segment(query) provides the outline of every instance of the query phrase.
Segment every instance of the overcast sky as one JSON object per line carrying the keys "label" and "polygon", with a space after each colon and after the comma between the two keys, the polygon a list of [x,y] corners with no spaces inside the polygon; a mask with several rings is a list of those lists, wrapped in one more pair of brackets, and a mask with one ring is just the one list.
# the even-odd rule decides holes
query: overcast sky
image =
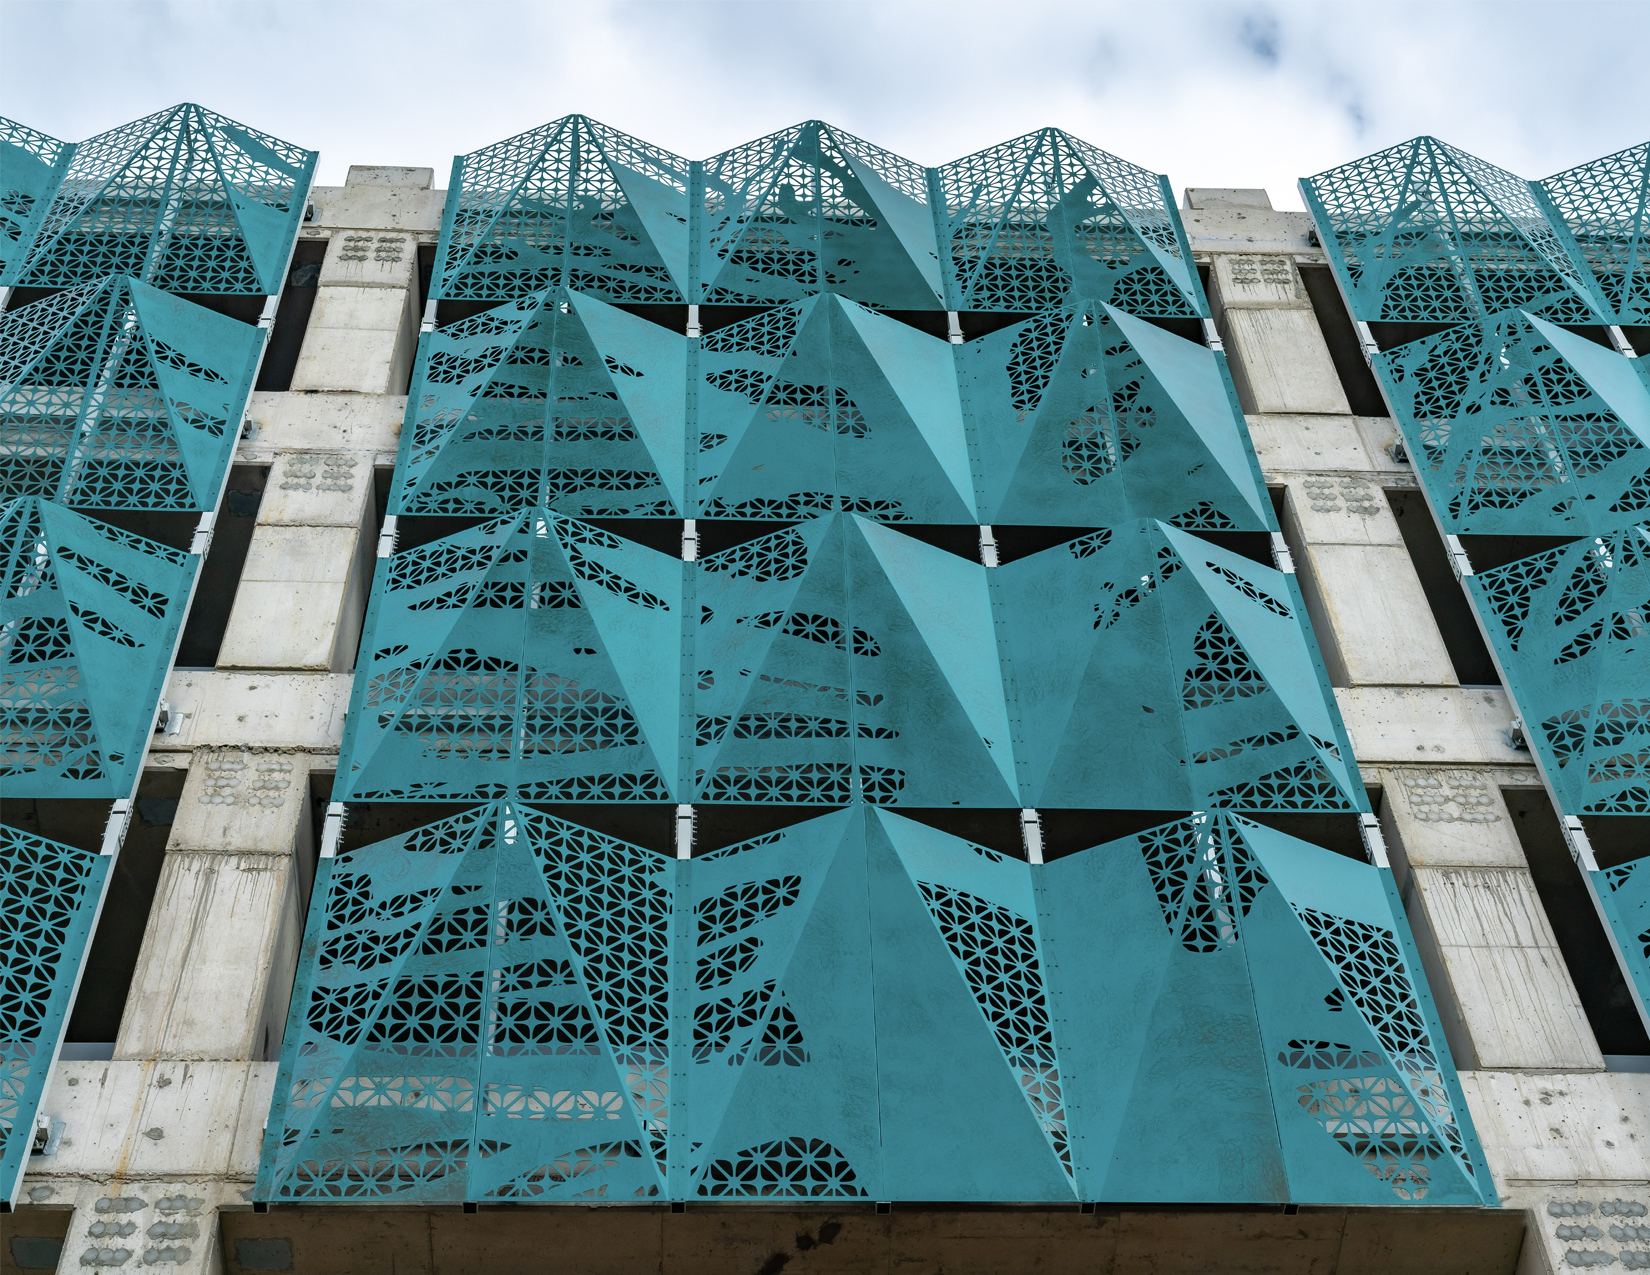
{"label": "overcast sky", "polygon": [[579,112],[695,159],[810,117],[825,119],[924,164],[939,164],[1043,125],[1056,125],[1185,186],[1265,186],[1278,207],[1300,207],[1294,180],[1426,132],[1535,179],[1647,139],[1644,54],[1650,3],[1625,3],[1148,3],[917,2],[584,0],[580,3],[254,0],[0,0],[5,66],[0,112],[72,141],[188,99],[321,153],[320,182],[339,185],[350,162],[434,166],[444,187],[452,158],[570,112]]}

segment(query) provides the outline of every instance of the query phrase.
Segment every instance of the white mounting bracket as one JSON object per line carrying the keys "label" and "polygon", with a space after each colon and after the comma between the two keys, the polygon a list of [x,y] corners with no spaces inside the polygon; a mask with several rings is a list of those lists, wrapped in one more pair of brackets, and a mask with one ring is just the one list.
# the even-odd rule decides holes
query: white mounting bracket
{"label": "white mounting bracket", "polygon": [[1458,537],[1454,535],[1445,535],[1444,539],[1452,570],[1457,580],[1461,581],[1473,574],[1473,569],[1468,556]]}
{"label": "white mounting bracket", "polygon": [[434,332],[436,326],[436,314],[438,302],[434,299],[429,299],[426,303],[420,326],[420,334]]}
{"label": "white mounting bracket", "polygon": [[215,512],[209,511],[202,514],[195,529],[189,550],[190,554],[204,557],[209,551],[212,541],[215,525]]}
{"label": "white mounting bracket", "polygon": [[325,859],[335,857],[339,846],[346,818],[346,809],[343,802],[329,802],[325,816],[319,857]]}
{"label": "white mounting bracket", "polygon": [[695,822],[695,808],[691,805],[677,805],[676,810],[676,856],[678,860],[689,860],[692,856]]}
{"label": "white mounting bracket", "polygon": [[1375,360],[1380,355],[1380,349],[1367,322],[1359,320],[1354,320],[1354,326],[1365,362],[1372,368]]}
{"label": "white mounting bracket", "polygon": [[681,559],[685,562],[693,562],[698,559],[699,549],[699,539],[696,529],[696,519],[686,519],[683,523],[683,529],[681,547]]}
{"label": "white mounting bracket", "polygon": [[271,329],[274,324],[280,299],[279,295],[267,296],[259,317],[257,325],[260,329]]}
{"label": "white mounting bracket", "polygon": [[1204,318],[1201,322],[1207,348],[1214,352],[1224,354],[1224,344],[1212,319]]}
{"label": "white mounting bracket", "polygon": [[1529,745],[1522,718],[1516,716],[1510,723],[1506,733],[1508,744],[1512,749],[1520,751],[1528,751]]}
{"label": "white mounting bracket", "polygon": [[172,737],[180,732],[183,715],[168,701],[162,700],[159,705],[153,733]]}
{"label": "white mounting bracket", "polygon": [[1599,870],[1595,855],[1581,821],[1578,816],[1564,815],[1562,819],[1563,830],[1574,860],[1584,871],[1595,872]]}
{"label": "white mounting bracket", "polygon": [[1270,547],[1276,569],[1285,574],[1295,574],[1296,570],[1291,551],[1284,535],[1280,532],[1270,533]]}
{"label": "white mounting bracket", "polygon": [[1369,861],[1379,868],[1391,868],[1387,849],[1378,819],[1374,814],[1359,814],[1359,829]]}
{"label": "white mounting bracket", "polygon": [[1033,808],[1023,808],[1020,813],[1023,844],[1028,862],[1034,865],[1042,865],[1044,861],[1044,846],[1039,812]]}
{"label": "white mounting bracket", "polygon": [[690,304],[687,308],[687,318],[685,334],[688,339],[699,339],[702,333],[699,314],[700,308],[698,304]]}
{"label": "white mounting bracket", "polygon": [[1616,325],[1606,325],[1605,329],[1616,351],[1625,357],[1630,359],[1638,357],[1637,353],[1627,339],[1621,327]]}
{"label": "white mounting bracket", "polygon": [[51,1141],[52,1122],[50,1116],[42,1112],[37,1112],[30,1147],[30,1155],[41,1155],[45,1154]]}
{"label": "white mounting bracket", "polygon": [[980,559],[983,565],[988,568],[995,568],[999,565],[998,550],[991,525],[984,524],[979,527],[979,549]]}
{"label": "white mounting bracket", "polygon": [[955,311],[947,311],[948,339],[951,344],[959,345],[964,343],[964,335],[960,325],[959,313]]}
{"label": "white mounting bracket", "polygon": [[377,547],[377,558],[387,558],[394,555],[398,533],[398,518],[394,515],[387,515],[381,527]]}
{"label": "white mounting bracket", "polygon": [[133,807],[132,800],[123,798],[114,801],[107,820],[99,853],[103,856],[113,856],[118,854],[129,824]]}

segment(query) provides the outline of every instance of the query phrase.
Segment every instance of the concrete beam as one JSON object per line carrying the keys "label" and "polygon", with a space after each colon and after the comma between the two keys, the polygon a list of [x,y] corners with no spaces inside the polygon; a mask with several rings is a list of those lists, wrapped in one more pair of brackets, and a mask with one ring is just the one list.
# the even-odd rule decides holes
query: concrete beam
{"label": "concrete beam", "polygon": [[1514,715],[1508,696],[1502,688],[1364,686],[1335,689],[1336,697],[1360,763],[1529,766],[1528,754],[1512,748],[1505,733]]}
{"label": "concrete beam", "polygon": [[[342,391],[371,394],[404,393],[415,352],[418,332],[416,293],[410,288],[334,286],[319,289],[291,384],[292,391]],[[411,263],[406,266],[410,282]]]}
{"label": "concrete beam", "polygon": [[274,463],[282,451],[347,452],[372,457],[372,464],[393,466],[408,397],[388,394],[259,392],[252,395],[247,416],[258,427],[252,439],[240,442],[235,456],[238,463]]}
{"label": "concrete beam", "polygon": [[1391,418],[1325,415],[1254,414],[1245,417],[1251,438],[1268,483],[1283,481],[1291,474],[1334,472],[1353,472],[1376,478],[1385,486],[1406,487],[1417,485],[1412,467],[1392,460],[1386,449],[1399,438]]}
{"label": "concrete beam", "polygon": [[174,670],[168,678],[164,697],[180,715],[181,724],[177,735],[155,735],[151,752],[177,752],[204,746],[274,749],[293,748],[336,755],[341,743],[352,678],[350,674],[300,673],[245,673],[210,670]]}
{"label": "concrete beam", "polygon": [[1245,413],[1349,414],[1351,410],[1294,261],[1286,254],[1218,253],[1211,258],[1210,301],[1214,321],[1225,344],[1236,390]]}

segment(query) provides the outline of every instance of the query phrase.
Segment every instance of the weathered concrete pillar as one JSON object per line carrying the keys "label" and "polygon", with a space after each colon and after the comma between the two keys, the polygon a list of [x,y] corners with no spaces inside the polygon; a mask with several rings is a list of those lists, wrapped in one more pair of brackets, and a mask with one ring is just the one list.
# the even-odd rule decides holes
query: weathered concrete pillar
{"label": "weathered concrete pillar", "polygon": [[1350,414],[1350,408],[1295,263],[1289,255],[1245,253],[1215,253],[1211,258],[1210,302],[1216,326],[1224,342],[1238,395],[1245,413]]}
{"label": "weathered concrete pillar", "polygon": [[1451,660],[1382,487],[1372,478],[1342,472],[1333,474],[1290,474],[1283,478],[1289,491],[1290,532],[1300,580],[1333,684],[1340,686],[1379,685],[1459,685]]}
{"label": "weathered concrete pillar", "polygon": [[1605,1065],[1537,892],[1500,791],[1483,770],[1414,766],[1383,769],[1383,814],[1400,886],[1432,986],[1441,1003],[1446,1032],[1459,1067],[1471,1070],[1601,1071]]}
{"label": "weathered concrete pillar", "polygon": [[313,850],[308,795],[309,758],[304,752],[201,748],[193,755],[115,1046],[115,1059],[262,1060],[279,1051],[296,960]]}

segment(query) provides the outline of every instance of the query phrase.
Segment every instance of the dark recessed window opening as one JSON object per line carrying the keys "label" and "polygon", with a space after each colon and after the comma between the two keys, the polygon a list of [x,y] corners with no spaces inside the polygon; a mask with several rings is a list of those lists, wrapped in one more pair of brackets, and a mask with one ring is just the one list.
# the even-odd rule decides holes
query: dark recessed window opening
{"label": "dark recessed window opening", "polygon": [[683,522],[678,519],[610,518],[592,517],[581,520],[616,535],[673,557],[679,557],[682,549]]}
{"label": "dark recessed window opening", "polygon": [[1206,344],[1206,336],[1202,319],[1194,317],[1168,317],[1138,316],[1151,324],[1191,342],[1201,345]]}
{"label": "dark recessed window opening", "polygon": [[[774,805],[700,804],[695,807],[693,854],[702,855],[833,813],[833,808],[817,805]],[[583,821],[572,814],[561,816],[577,822]],[[673,839],[669,852],[675,854]],[[665,808],[667,814],[673,814],[673,808]]]}
{"label": "dark recessed window opening", "polygon": [[256,385],[258,391],[289,391],[311,314],[318,294],[319,277],[327,246],[326,240],[302,240],[296,244]]}
{"label": "dark recessed window opening", "polygon": [[1275,567],[1270,532],[1218,531],[1200,531],[1190,533],[1216,546],[1267,567]]}
{"label": "dark recessed window opening", "polygon": [[1043,808],[1038,810],[1043,842],[1044,860],[1048,862],[1170,823],[1187,818],[1191,812],[1179,810],[1130,810]]}
{"label": "dark recessed window opening", "polygon": [[1544,791],[1535,789],[1503,789],[1504,796],[1539,896],[1602,1054],[1612,1055],[1650,1056],[1650,1042],[1581,872],[1572,859],[1557,818]]}
{"label": "dark recessed window opening", "polygon": [[1650,325],[1622,325],[1621,330],[1632,348],[1639,357],[1650,356]]}
{"label": "dark recessed window opening", "polygon": [[1461,535],[1459,538],[1475,573],[1482,573],[1543,552],[1573,543],[1579,536],[1513,536]]}
{"label": "dark recessed window opening", "polygon": [[418,309],[421,318],[427,305],[433,279],[433,272],[438,252],[438,244],[418,244],[416,251],[416,266]]}
{"label": "dark recessed window opening", "polygon": [[234,466],[215,521],[213,538],[200,574],[176,659],[177,668],[210,668],[215,666],[254,529],[269,470],[268,466]]}
{"label": "dark recessed window opening", "polygon": [[685,334],[687,325],[688,309],[686,304],[668,304],[620,303],[615,307],[676,333]]}
{"label": "dark recessed window opening", "polygon": [[1404,322],[1386,321],[1375,321],[1368,324],[1375,343],[1382,352],[1432,336],[1458,326],[1454,323],[1409,321]]}
{"label": "dark recessed window opening", "polygon": [[796,523],[780,520],[697,519],[696,532],[699,538],[698,555],[702,558],[765,536],[777,533]]}
{"label": "dark recessed window opening", "polygon": [[902,806],[891,810],[895,814],[923,824],[1012,858],[1025,859],[1020,811],[1012,809],[915,808]]}
{"label": "dark recessed window opening", "polygon": [[1479,686],[1500,685],[1500,677],[1479,628],[1470,601],[1453,573],[1445,546],[1420,489],[1394,489],[1385,493],[1396,519],[1408,553],[1451,660],[1456,677],[1462,685]]}
{"label": "dark recessed window opening", "polygon": [[1353,321],[1344,304],[1331,269],[1326,266],[1300,266],[1300,274],[1333,363],[1352,412],[1357,415],[1375,417],[1388,415],[1387,405],[1373,373],[1365,362]]}
{"label": "dark recessed window opening", "polygon": [[[1004,564],[1053,548],[1092,533],[1096,527],[1073,527],[1016,525],[993,527],[993,538],[996,543],[999,564]],[[893,524],[895,529],[904,530],[899,524]]]}
{"label": "dark recessed window opening", "polygon": [[1600,869],[1607,869],[1650,855],[1650,816],[1614,815],[1610,816],[1582,816],[1583,826]]}
{"label": "dark recessed window opening", "polygon": [[437,328],[443,328],[508,303],[501,299],[479,300],[444,300],[437,300],[436,323]]}
{"label": "dark recessed window opening", "polygon": [[[1241,817],[1362,863],[1369,862],[1360,827],[1359,815],[1351,813],[1321,812],[1245,812]],[[1380,789],[1367,789],[1372,809],[1378,809],[1382,794]]]}
{"label": "dark recessed window opening", "polygon": [[109,510],[75,507],[75,512],[125,531],[185,552],[190,548],[201,514],[193,511]]}
{"label": "dark recessed window opening", "polygon": [[417,548],[494,521],[499,516],[441,515],[402,515],[397,518],[396,553]]}

